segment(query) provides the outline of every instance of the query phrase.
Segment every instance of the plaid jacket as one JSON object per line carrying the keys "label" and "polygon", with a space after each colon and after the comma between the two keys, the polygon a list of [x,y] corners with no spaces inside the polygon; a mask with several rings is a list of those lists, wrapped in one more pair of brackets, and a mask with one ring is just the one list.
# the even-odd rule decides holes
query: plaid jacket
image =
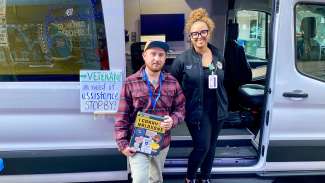
{"label": "plaid jacket", "polygon": [[[142,67],[139,71],[132,75],[126,78],[126,80],[122,88],[118,110],[118,111],[115,117],[115,136],[118,147],[120,151],[121,151],[129,145],[130,138],[133,131],[135,119],[137,112],[140,111],[153,114],[162,116],[167,115],[171,116],[173,120],[173,129],[180,122],[184,121],[185,113],[185,98],[182,90],[178,82],[171,74],[163,72],[163,77],[162,84],[161,95],[153,112],[152,107],[148,89],[147,84],[143,75],[144,67]],[[162,147],[163,148],[167,147],[170,143],[171,138],[170,131],[167,131],[165,134],[164,141]],[[160,86],[155,90],[152,84],[151,85],[152,90],[154,99],[158,94]]]}

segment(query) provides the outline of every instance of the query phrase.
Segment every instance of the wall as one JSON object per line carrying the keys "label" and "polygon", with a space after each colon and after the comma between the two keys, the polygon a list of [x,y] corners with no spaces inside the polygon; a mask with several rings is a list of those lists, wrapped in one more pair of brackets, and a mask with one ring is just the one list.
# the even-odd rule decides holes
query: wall
{"label": "wall", "polygon": [[136,36],[137,41],[139,40],[139,36],[138,34],[140,31],[139,25],[140,11],[140,0],[124,0],[124,15],[125,29],[128,30],[130,39],[128,43],[124,44],[126,45],[126,51],[129,52],[130,52],[131,39],[131,32],[135,32],[137,36]]}
{"label": "wall", "polygon": [[[209,12],[211,17],[215,20],[216,24],[216,29],[213,42],[219,48],[223,48],[224,40],[225,10],[226,5],[226,1],[216,2],[212,0],[124,0],[125,4],[125,28],[129,31],[130,37],[129,43],[126,43],[126,51],[129,52],[130,51],[131,37],[131,32],[136,32],[136,41],[139,41],[139,35],[140,31],[139,24],[140,14],[146,14],[161,13],[159,14],[168,13],[184,13],[186,18],[190,10],[200,7],[206,8]],[[185,42],[169,42],[172,48],[176,50],[188,48],[190,44],[186,41],[188,37],[185,35]]]}

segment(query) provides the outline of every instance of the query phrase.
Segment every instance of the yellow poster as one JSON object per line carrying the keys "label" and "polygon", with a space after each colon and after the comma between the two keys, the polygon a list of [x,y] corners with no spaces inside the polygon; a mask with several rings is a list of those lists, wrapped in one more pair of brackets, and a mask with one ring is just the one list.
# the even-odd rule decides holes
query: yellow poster
{"label": "yellow poster", "polygon": [[131,139],[130,143],[130,147],[134,147],[137,151],[138,152],[150,155],[150,156],[154,156],[158,154],[161,149],[161,148],[164,138],[165,129],[159,126],[164,119],[162,116],[159,116],[141,112],[138,112],[135,121],[135,125],[133,133]]}

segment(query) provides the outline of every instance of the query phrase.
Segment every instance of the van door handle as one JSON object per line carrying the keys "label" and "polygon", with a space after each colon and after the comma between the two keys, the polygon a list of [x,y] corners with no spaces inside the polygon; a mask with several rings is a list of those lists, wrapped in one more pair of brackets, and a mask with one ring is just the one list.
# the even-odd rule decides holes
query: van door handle
{"label": "van door handle", "polygon": [[292,98],[306,98],[308,97],[308,93],[304,93],[303,91],[299,90],[295,90],[291,92],[285,92],[283,93],[283,97]]}

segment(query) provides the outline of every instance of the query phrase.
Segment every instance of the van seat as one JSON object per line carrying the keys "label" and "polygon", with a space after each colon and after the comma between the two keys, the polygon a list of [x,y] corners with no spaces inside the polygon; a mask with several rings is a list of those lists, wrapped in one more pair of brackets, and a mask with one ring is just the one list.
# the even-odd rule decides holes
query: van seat
{"label": "van seat", "polygon": [[246,108],[257,108],[262,107],[264,100],[264,91],[265,87],[263,85],[255,84],[246,84],[239,87],[239,91],[238,95],[239,103],[240,105]]}

